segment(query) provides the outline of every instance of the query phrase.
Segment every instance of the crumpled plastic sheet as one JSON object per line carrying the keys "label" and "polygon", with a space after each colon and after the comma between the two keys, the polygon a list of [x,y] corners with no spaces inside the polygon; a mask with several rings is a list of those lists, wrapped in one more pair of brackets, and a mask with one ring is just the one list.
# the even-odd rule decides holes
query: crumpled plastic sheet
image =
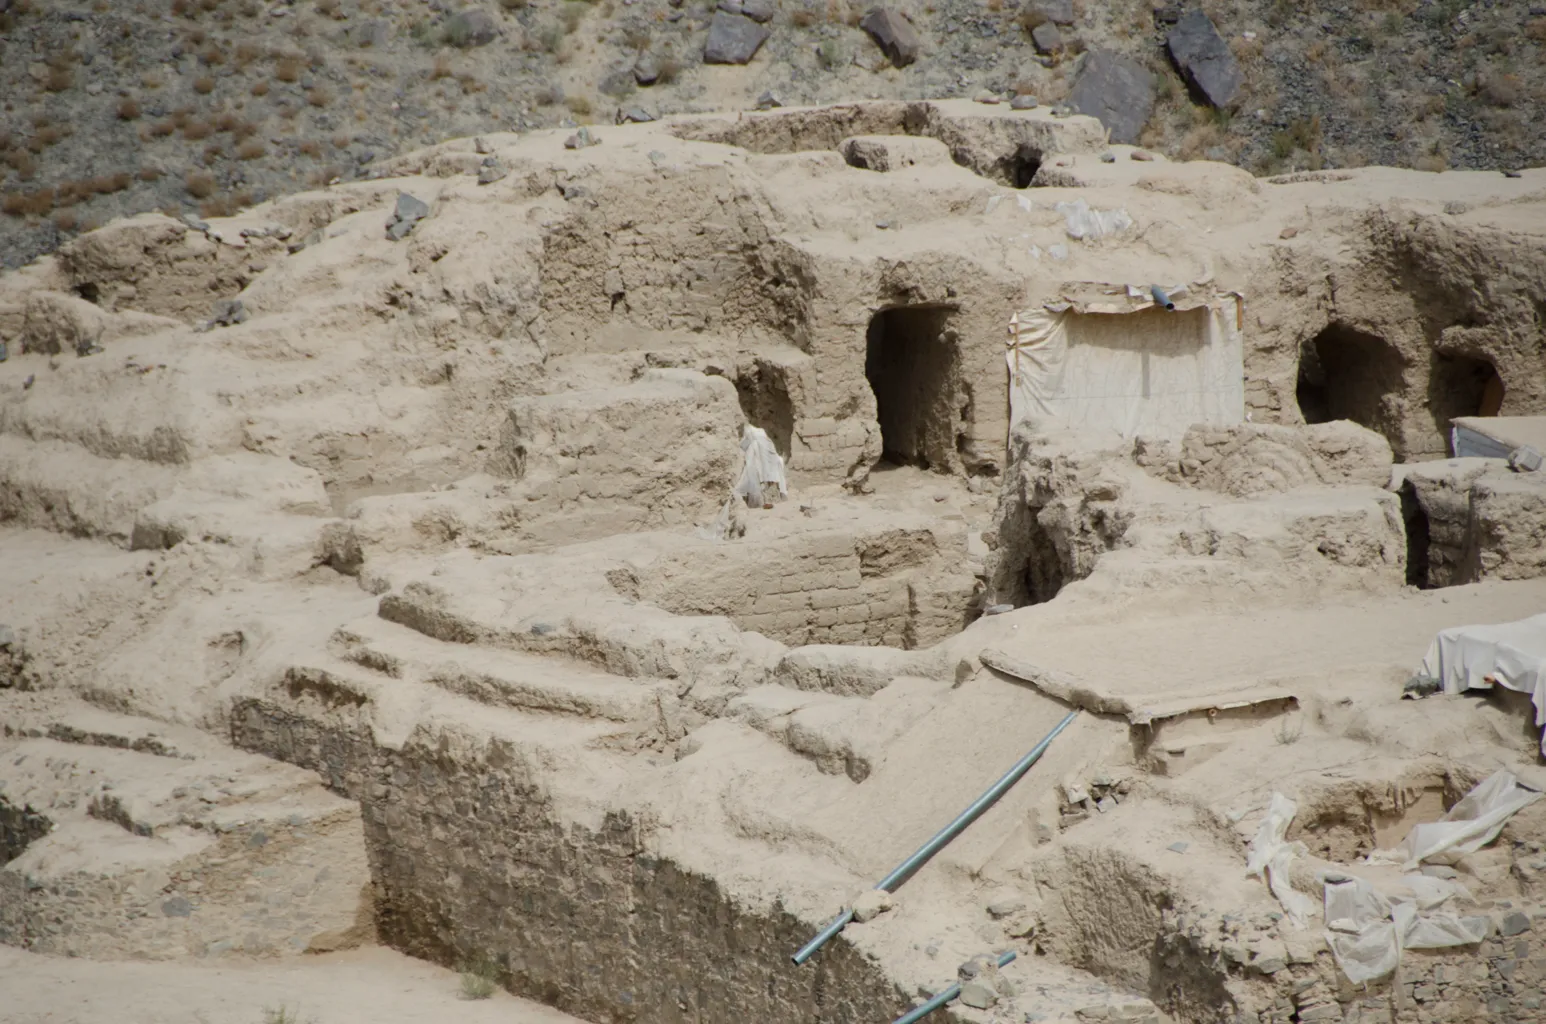
{"label": "crumpled plastic sheet", "polygon": [[1363,984],[1385,977],[1397,969],[1403,949],[1431,949],[1473,944],[1484,940],[1491,924],[1486,916],[1463,916],[1437,909],[1453,895],[1466,894],[1462,886],[1421,875],[1409,875],[1403,880],[1413,890],[1413,896],[1388,898],[1366,880],[1354,877],[1328,878],[1325,883],[1326,939],[1340,968],[1353,984]]}
{"label": "crumpled plastic sheet", "polygon": [[1274,791],[1265,817],[1249,847],[1247,869],[1248,875],[1263,877],[1272,893],[1283,907],[1286,918],[1293,928],[1303,928],[1314,910],[1314,901],[1308,896],[1293,889],[1290,882],[1290,870],[1293,859],[1306,853],[1303,843],[1287,843],[1284,838],[1288,827],[1297,812],[1296,802]]}
{"label": "crumpled plastic sheet", "polygon": [[787,484],[784,462],[766,431],[746,423],[740,444],[743,455],[743,468],[733,493],[741,496],[749,507],[758,508],[766,504],[764,489],[774,487],[780,497],[787,497]]}
{"label": "crumpled plastic sheet", "polygon": [[1509,818],[1541,797],[1541,793],[1522,787],[1512,773],[1500,770],[1482,782],[1457,803],[1437,822],[1415,825],[1398,849],[1391,851],[1377,851],[1369,857],[1371,863],[1399,863],[1409,872],[1423,863],[1451,864],[1466,855],[1475,852],[1495,839]]}
{"label": "crumpled plastic sheet", "polygon": [[1055,209],[1065,217],[1067,236],[1076,240],[1094,241],[1127,231],[1134,226],[1134,222],[1126,210],[1121,208],[1103,211],[1091,208],[1085,200],[1081,198],[1073,202],[1056,203]]}

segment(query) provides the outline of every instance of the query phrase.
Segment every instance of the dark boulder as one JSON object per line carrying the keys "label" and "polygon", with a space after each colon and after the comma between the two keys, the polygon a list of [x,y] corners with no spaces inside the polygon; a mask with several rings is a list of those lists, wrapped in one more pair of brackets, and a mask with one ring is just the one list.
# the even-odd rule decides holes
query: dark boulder
{"label": "dark boulder", "polygon": [[1216,108],[1224,108],[1233,103],[1244,83],[1244,77],[1233,54],[1209,17],[1202,10],[1194,9],[1185,13],[1167,35],[1167,48],[1173,62],[1188,84],[1202,99]]}
{"label": "dark boulder", "polygon": [[1109,131],[1111,141],[1121,144],[1136,144],[1139,136],[1152,113],[1155,101],[1154,76],[1136,60],[1108,50],[1092,50],[1085,55],[1068,99],[1069,106],[1076,112],[1098,118]]}

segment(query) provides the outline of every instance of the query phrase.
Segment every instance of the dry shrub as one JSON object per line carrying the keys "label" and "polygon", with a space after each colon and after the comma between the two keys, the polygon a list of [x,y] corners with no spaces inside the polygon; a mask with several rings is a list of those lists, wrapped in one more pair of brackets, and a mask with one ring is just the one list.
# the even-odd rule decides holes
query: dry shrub
{"label": "dry shrub", "polygon": [[488,87],[474,75],[464,73],[456,77],[462,88],[464,95],[469,95],[486,91]]}
{"label": "dry shrub", "polygon": [[155,72],[147,72],[141,78],[141,83],[144,88],[154,90],[162,87],[163,81],[159,73]]}
{"label": "dry shrub", "polygon": [[214,90],[216,84],[214,78],[209,76],[201,76],[194,81],[193,86],[195,92],[205,96]]}
{"label": "dry shrub", "polygon": [[259,159],[267,154],[266,146],[258,139],[247,139],[238,146],[236,152],[237,158],[245,161]]}
{"label": "dry shrub", "polygon": [[61,210],[55,214],[53,219],[55,226],[59,231],[66,232],[74,231],[78,226],[78,218],[75,212],[71,210]]}
{"label": "dry shrub", "polygon": [[201,46],[208,40],[208,34],[201,28],[194,28],[187,36],[189,42],[195,46]]}
{"label": "dry shrub", "polygon": [[58,93],[68,90],[74,83],[74,74],[71,68],[61,65],[57,65],[51,68],[45,81],[45,88],[50,92]]}
{"label": "dry shrub", "polygon": [[173,111],[171,115],[171,121],[175,128],[180,129],[184,128],[189,122],[193,112],[187,108],[180,108]]}
{"label": "dry shrub", "polygon": [[139,180],[147,182],[153,182],[159,179],[161,173],[157,168],[147,166],[140,169],[138,173]]}
{"label": "dry shrub", "polygon": [[189,141],[200,141],[212,134],[213,129],[209,124],[198,120],[190,120],[183,126],[183,137]]}
{"label": "dry shrub", "polygon": [[222,64],[225,59],[225,53],[222,47],[218,45],[210,45],[202,50],[199,55],[199,59],[205,64],[211,66],[216,66]]}
{"label": "dry shrub", "polygon": [[232,137],[239,142],[248,139],[257,133],[258,127],[253,121],[244,120],[237,123],[231,130]]}
{"label": "dry shrub", "polygon": [[293,57],[283,57],[276,63],[275,76],[279,81],[286,83],[293,83],[299,80],[303,66],[300,61]]}
{"label": "dry shrub", "polygon": [[258,81],[252,85],[250,92],[254,97],[261,97],[267,95],[270,89],[268,81]]}
{"label": "dry shrub", "polygon": [[657,62],[657,82],[661,84],[670,84],[678,80],[684,69],[682,63],[674,57],[666,56]]}
{"label": "dry shrub", "polygon": [[437,80],[453,76],[454,73],[449,60],[445,55],[436,56],[430,76],[432,80]]}
{"label": "dry shrub", "polygon": [[1480,97],[1491,106],[1500,107],[1511,107],[1518,103],[1521,97],[1520,81],[1516,75],[1491,73],[1480,81],[1478,91]]}
{"label": "dry shrub", "polygon": [[29,216],[45,216],[54,208],[55,194],[53,188],[44,188],[30,193],[13,192],[6,195],[3,201],[0,201],[0,212],[16,217]]}
{"label": "dry shrub", "polygon": [[1447,158],[1441,154],[1435,153],[1417,158],[1412,165],[1416,170],[1437,173],[1447,170]]}
{"label": "dry shrub", "polygon": [[503,9],[507,11],[516,11],[524,9],[528,6],[529,0],[500,0],[500,4]]}
{"label": "dry shrub", "polygon": [[185,184],[188,193],[196,199],[205,199],[213,195],[216,185],[214,178],[210,175],[202,172],[191,171],[186,175]]}
{"label": "dry shrub", "polygon": [[175,132],[176,126],[172,120],[163,120],[152,125],[149,130],[149,134],[153,137],[164,137],[169,136]]}
{"label": "dry shrub", "polygon": [[566,0],[560,11],[560,20],[566,33],[573,33],[584,18],[586,13],[585,6],[582,0]]}
{"label": "dry shrub", "polygon": [[8,216],[17,217],[25,216],[28,210],[28,198],[25,193],[9,192],[0,201],[0,212]]}
{"label": "dry shrub", "polygon": [[301,154],[313,158],[320,158],[321,150],[320,144],[313,140],[307,140],[299,143],[298,150]]}
{"label": "dry shrub", "polygon": [[215,131],[224,132],[233,132],[240,122],[239,116],[233,112],[226,111],[219,114],[214,123]]}
{"label": "dry shrub", "polygon": [[794,12],[791,16],[791,23],[798,28],[809,28],[815,24],[818,20],[817,15],[813,12],[807,9],[801,9]]}
{"label": "dry shrub", "polygon": [[29,146],[36,145],[34,152],[39,152],[43,149],[55,145],[63,137],[60,129],[51,125],[38,130]]}
{"label": "dry shrub", "polygon": [[139,104],[132,96],[121,99],[117,107],[117,115],[119,119],[127,121],[138,119],[142,112]]}
{"label": "dry shrub", "polygon": [[1035,6],[1028,6],[1021,14],[1018,21],[1022,29],[1027,33],[1031,33],[1036,28],[1048,20],[1043,12]]}
{"label": "dry shrub", "polygon": [[631,26],[625,30],[622,37],[623,45],[628,49],[641,52],[648,48],[652,40],[650,32],[645,28],[638,26]]}
{"label": "dry shrub", "polygon": [[237,45],[235,52],[235,62],[240,68],[245,68],[258,59],[262,53],[261,48],[250,42],[244,42]]}
{"label": "dry shrub", "polygon": [[328,89],[318,87],[308,91],[306,98],[308,103],[313,107],[323,108],[329,105],[332,101],[332,95]]}
{"label": "dry shrub", "polygon": [[1546,17],[1536,17],[1527,23],[1525,29],[1525,35],[1530,39],[1538,43],[1546,44]]}
{"label": "dry shrub", "polygon": [[205,147],[202,155],[202,159],[205,166],[209,168],[225,156],[223,148],[217,143],[213,143]]}
{"label": "dry shrub", "polygon": [[571,96],[566,99],[565,103],[569,110],[578,117],[588,117],[592,112],[592,104],[588,97],[582,96]]}

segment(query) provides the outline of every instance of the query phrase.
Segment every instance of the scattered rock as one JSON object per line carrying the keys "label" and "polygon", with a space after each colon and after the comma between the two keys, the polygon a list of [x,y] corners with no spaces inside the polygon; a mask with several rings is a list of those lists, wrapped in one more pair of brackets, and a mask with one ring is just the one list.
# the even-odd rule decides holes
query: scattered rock
{"label": "scattered rock", "polygon": [[1425,864],[1420,867],[1421,874],[1447,880],[1452,880],[1459,877],[1459,872],[1454,868],[1447,865]]}
{"label": "scattered rock", "polygon": [[1064,45],[1062,35],[1056,24],[1049,21],[1036,26],[1031,32],[1033,44],[1039,54],[1052,55],[1062,52]]}
{"label": "scattered rock", "polygon": [[1106,152],[1101,154],[1100,158],[1101,162],[1110,164],[1115,162],[1116,158],[1114,153]]}
{"label": "scattered rock", "polygon": [[1176,853],[1184,853],[1188,848],[1189,844],[1184,841],[1178,841],[1171,844],[1166,849]]}
{"label": "scattered rock", "polygon": [[399,192],[393,216],[386,225],[387,237],[392,240],[400,240],[408,235],[419,221],[428,216],[429,208],[426,203],[407,193]]}
{"label": "scattered rock", "polygon": [[740,7],[740,13],[759,23],[765,23],[771,21],[777,10],[776,0],[741,0]]}
{"label": "scattered rock", "polygon": [[1002,603],[988,606],[984,610],[983,615],[997,615],[1006,613],[1014,610],[1015,605]]}
{"label": "scattered rock", "polygon": [[1251,967],[1262,975],[1270,976],[1286,969],[1287,965],[1286,960],[1281,957],[1270,957],[1252,962]]}
{"label": "scattered rock", "polygon": [[15,642],[15,634],[11,627],[0,623],[0,648],[6,648],[12,646]]}
{"label": "scattered rock", "polygon": [[189,917],[193,909],[189,900],[181,896],[175,896],[163,903],[161,908],[164,915],[168,917]]}
{"label": "scattered rock", "polygon": [[8,348],[6,343],[2,340],[0,340],[0,363],[5,362],[8,358]]}
{"label": "scattered rock", "polygon": [[241,299],[220,300],[215,305],[210,319],[200,326],[200,330],[208,331],[218,326],[231,326],[245,322],[249,318]]}
{"label": "scattered rock", "polygon": [[986,909],[989,915],[997,921],[1011,916],[1025,909],[1026,903],[1025,899],[1020,897],[1011,897],[988,904]]}
{"label": "scattered rock", "polygon": [[871,9],[860,22],[860,28],[870,35],[877,45],[898,69],[916,61],[921,49],[921,41],[916,30],[905,15],[885,7],[877,7]]}
{"label": "scattered rock", "polygon": [[1233,102],[1245,81],[1233,54],[1206,13],[1200,9],[1194,8],[1181,17],[1167,36],[1166,45],[1172,61],[1194,91],[1215,108],[1225,108]]}
{"label": "scattered rock", "polygon": [[577,150],[600,144],[601,140],[593,136],[587,127],[581,127],[579,131],[565,139],[563,148]]}
{"label": "scattered rock", "polygon": [[655,116],[641,107],[619,109],[616,120],[616,124],[635,123],[647,123],[656,120]]}
{"label": "scattered rock", "polygon": [[1073,0],[1037,0],[1032,6],[1032,10],[1041,16],[1045,21],[1061,25],[1072,25],[1075,21],[1075,14],[1073,6]]}
{"label": "scattered rock", "polygon": [[1030,95],[1017,95],[1010,101],[1010,108],[1014,110],[1026,110],[1033,109],[1038,106],[1038,101],[1037,97]]}
{"label": "scattered rock", "polygon": [[1145,162],[1151,162],[1156,159],[1154,154],[1146,150],[1138,149],[1130,152],[1130,159],[1134,161]]}
{"label": "scattered rock", "polygon": [[1069,97],[1070,107],[1079,113],[1097,117],[1109,131],[1111,141],[1121,144],[1134,144],[1152,112],[1155,100],[1154,76],[1137,61],[1108,50],[1091,50],[1084,58]]}
{"label": "scattered rock", "polygon": [[973,979],[962,986],[960,1000],[964,1005],[978,1009],[989,1009],[996,1005],[1000,999],[999,994],[992,985],[983,980]]}
{"label": "scattered rock", "polygon": [[865,923],[894,908],[895,900],[890,893],[877,889],[872,889],[864,892],[853,901],[854,921],[861,923]]}
{"label": "scattered rock", "polygon": [[501,180],[508,175],[508,169],[496,159],[492,157],[480,168],[477,181],[479,185],[488,185]]}
{"label": "scattered rock", "polygon": [[659,79],[659,65],[655,58],[647,53],[640,56],[633,68],[633,75],[636,82],[641,86],[651,86]]}
{"label": "scattered rock", "polygon": [[757,110],[768,110],[782,107],[783,105],[779,98],[770,90],[762,93],[758,98],[755,105]]}
{"label": "scattered rock", "polygon": [[730,64],[743,65],[751,61],[772,32],[765,26],[742,14],[717,10],[711,22],[704,52],[704,62],[714,64]]}
{"label": "scattered rock", "polygon": [[1279,238],[1284,240],[1291,239],[1297,236],[1298,232],[1298,228],[1290,226],[1291,227],[1286,227],[1280,231]]}
{"label": "scattered rock", "polygon": [[1533,472],[1539,470],[1543,463],[1542,453],[1532,446],[1526,445],[1516,449],[1509,454],[1508,461],[1510,469],[1516,472]]}
{"label": "scattered rock", "polygon": [[974,98],[975,102],[991,105],[995,105],[1001,102],[1000,96],[996,93],[989,90],[982,90],[976,94]]}
{"label": "scattered rock", "polygon": [[1518,911],[1513,911],[1503,917],[1499,925],[1499,930],[1503,936],[1510,937],[1520,934],[1531,929],[1531,921],[1527,915]]}

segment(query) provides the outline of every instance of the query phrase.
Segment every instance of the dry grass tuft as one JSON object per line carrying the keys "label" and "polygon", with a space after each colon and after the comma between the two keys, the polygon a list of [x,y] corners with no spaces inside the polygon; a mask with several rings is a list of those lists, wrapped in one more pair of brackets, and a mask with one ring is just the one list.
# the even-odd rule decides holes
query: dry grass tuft
{"label": "dry grass tuft", "polygon": [[117,115],[120,120],[128,121],[138,119],[141,115],[142,111],[139,103],[132,96],[121,99],[117,107]]}
{"label": "dry grass tuft", "polygon": [[301,61],[293,57],[283,57],[276,63],[275,76],[279,81],[286,83],[293,83],[299,80],[302,70]]}
{"label": "dry grass tuft", "polygon": [[236,155],[239,160],[248,161],[261,158],[267,154],[266,146],[261,141],[254,138],[240,143],[236,150]]}
{"label": "dry grass tuft", "polygon": [[187,192],[196,199],[205,199],[213,195],[216,187],[215,179],[210,175],[203,172],[191,171],[186,175],[185,184]]}
{"label": "dry grass tuft", "polygon": [[209,76],[201,76],[194,81],[193,85],[194,91],[202,95],[207,95],[214,90],[216,83],[214,78]]}

